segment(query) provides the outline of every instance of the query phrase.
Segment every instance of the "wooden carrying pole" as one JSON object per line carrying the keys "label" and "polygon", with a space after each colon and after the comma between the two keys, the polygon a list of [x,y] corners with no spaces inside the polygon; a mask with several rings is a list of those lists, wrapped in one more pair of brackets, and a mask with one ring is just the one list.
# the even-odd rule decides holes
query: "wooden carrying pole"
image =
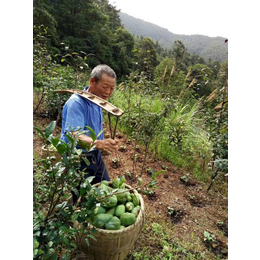
{"label": "wooden carrying pole", "polygon": [[[101,98],[91,93],[86,92],[81,90],[75,89],[60,89],[58,90],[54,90],[54,93],[66,94],[68,93],[73,94],[77,94],[82,97],[88,100],[102,108],[104,110],[108,112],[109,124],[110,131],[111,137],[113,140],[115,137],[116,129],[119,117],[124,113],[122,110],[123,109],[118,108],[104,99]],[[117,117],[115,126],[114,131],[112,131],[110,115],[111,114]]]}
{"label": "wooden carrying pole", "polygon": [[69,93],[73,94],[77,94],[82,97],[85,98],[94,103],[111,114],[115,116],[120,117],[124,112],[119,108],[118,108],[104,99],[101,98],[91,93],[86,92],[81,90],[73,89],[60,89],[58,90],[54,90],[54,93],[59,93],[64,94]]}

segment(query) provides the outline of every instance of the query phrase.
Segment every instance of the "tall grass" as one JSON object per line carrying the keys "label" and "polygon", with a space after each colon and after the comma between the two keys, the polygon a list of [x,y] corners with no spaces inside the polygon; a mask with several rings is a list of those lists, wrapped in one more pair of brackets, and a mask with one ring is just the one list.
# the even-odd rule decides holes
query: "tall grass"
{"label": "tall grass", "polygon": [[[137,124],[145,124],[147,129],[150,123],[149,119],[154,118],[150,115],[156,114],[161,116],[154,132],[153,136],[149,136],[149,131],[147,131],[146,139],[152,138],[149,149],[158,159],[165,159],[177,166],[181,168],[185,168],[195,173],[198,178],[202,179],[207,176],[202,173],[207,172],[207,162],[211,160],[212,145],[209,139],[209,135],[204,129],[204,124],[203,120],[199,118],[197,114],[200,108],[199,102],[191,100],[186,102],[180,99],[176,102],[174,99],[166,101],[161,98],[161,96],[155,94],[151,95],[142,95],[142,93],[132,91],[130,98],[128,92],[121,88],[116,90],[111,98],[111,102],[125,111],[125,115],[122,116],[119,122],[119,128],[124,132],[135,137],[134,133],[139,129]],[[139,142],[145,144],[144,140],[140,138]],[[161,113],[166,110],[166,113]]]}

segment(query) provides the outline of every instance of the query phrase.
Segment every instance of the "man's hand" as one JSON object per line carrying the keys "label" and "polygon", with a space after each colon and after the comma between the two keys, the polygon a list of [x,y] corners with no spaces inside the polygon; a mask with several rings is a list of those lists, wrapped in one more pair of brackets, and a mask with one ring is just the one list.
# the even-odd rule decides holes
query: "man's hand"
{"label": "man's hand", "polygon": [[96,143],[96,148],[102,151],[105,151],[110,153],[116,150],[117,148],[118,150],[118,145],[119,141],[118,139],[114,139],[114,140],[110,138],[102,140],[96,140],[95,145]]}

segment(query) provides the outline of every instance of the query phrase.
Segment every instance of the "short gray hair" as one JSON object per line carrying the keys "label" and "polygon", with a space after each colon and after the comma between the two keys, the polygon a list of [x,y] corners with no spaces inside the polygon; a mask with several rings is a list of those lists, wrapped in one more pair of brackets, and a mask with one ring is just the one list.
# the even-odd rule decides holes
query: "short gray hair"
{"label": "short gray hair", "polygon": [[92,71],[90,75],[90,77],[93,77],[96,83],[97,82],[101,79],[101,78],[104,73],[113,78],[116,80],[117,78],[116,74],[113,69],[109,67],[110,66],[103,64],[99,64],[101,65],[97,65]]}

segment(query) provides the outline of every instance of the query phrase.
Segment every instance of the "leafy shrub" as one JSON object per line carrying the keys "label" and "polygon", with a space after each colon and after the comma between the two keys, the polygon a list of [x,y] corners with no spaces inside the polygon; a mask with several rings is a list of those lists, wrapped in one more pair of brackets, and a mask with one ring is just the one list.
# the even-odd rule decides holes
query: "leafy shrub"
{"label": "leafy shrub", "polygon": [[61,115],[62,108],[68,98],[68,95],[62,95],[53,93],[54,90],[59,89],[64,89],[81,88],[85,87],[87,83],[88,71],[88,66],[86,63],[86,55],[84,52],[80,53],[71,52],[67,46],[64,46],[64,57],[60,54],[51,55],[47,47],[47,43],[48,39],[47,34],[47,29],[43,27],[35,27],[35,34],[33,48],[34,46],[33,65],[33,87],[38,98],[39,101],[37,106],[34,110],[35,114],[40,106],[44,106],[44,111],[43,115],[53,119],[57,119],[59,125],[60,124],[59,120]]}
{"label": "leafy shrub", "polygon": [[[74,239],[75,234],[80,231],[85,235],[86,239],[93,238],[93,234],[88,234],[85,229],[88,224],[85,216],[91,213],[94,208],[95,196],[93,195],[88,202],[82,202],[82,207],[80,212],[77,211],[77,204],[73,205],[69,200],[71,196],[71,190],[75,190],[82,197],[86,196],[93,188],[90,183],[94,177],[84,178],[84,172],[78,172],[77,169],[81,159],[89,163],[87,159],[83,157],[82,150],[76,148],[78,141],[77,136],[86,132],[81,130],[75,138],[70,132],[66,135],[70,143],[65,143],[52,135],[57,122],[53,121],[47,127],[44,132],[36,126],[35,128],[45,141],[47,149],[50,144],[55,147],[57,152],[61,157],[61,161],[54,164],[55,156],[51,156],[52,152],[50,150],[46,159],[39,159],[34,162],[33,201],[33,255],[35,259],[58,259],[60,255],[64,259],[69,259],[69,255],[76,247]],[[76,220],[83,225],[84,229],[80,230],[71,225]],[[96,140],[92,130],[88,128],[92,135],[93,140]],[[75,188],[81,183],[79,193]],[[86,150],[90,150],[92,146],[87,146]],[[63,252],[64,246],[68,250]]]}

